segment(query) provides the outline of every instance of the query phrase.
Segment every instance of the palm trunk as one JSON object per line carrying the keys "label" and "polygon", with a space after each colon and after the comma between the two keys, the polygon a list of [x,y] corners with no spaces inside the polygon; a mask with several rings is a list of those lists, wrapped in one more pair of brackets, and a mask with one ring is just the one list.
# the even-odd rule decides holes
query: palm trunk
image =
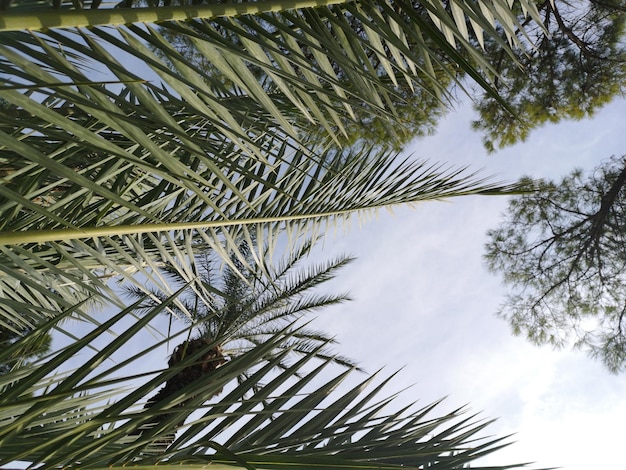
{"label": "palm trunk", "polygon": [[[195,381],[212,372],[226,362],[221,349],[219,345],[209,349],[206,347],[212,343],[205,339],[200,338],[185,342],[176,347],[168,362],[170,368],[175,367],[187,357],[202,354],[197,362],[183,369],[166,382],[165,386],[158,391],[156,395],[149,399],[144,409],[149,409],[168,400],[174,394]],[[173,442],[175,438],[175,432],[160,437],[149,445],[148,454],[162,454]],[[142,426],[135,435],[140,435],[157,425],[171,418],[172,414],[165,414],[154,417],[154,420]],[[206,397],[207,400],[221,393],[221,389]],[[178,406],[183,406],[195,397],[191,397]],[[176,427],[182,426],[184,420],[176,425]]]}

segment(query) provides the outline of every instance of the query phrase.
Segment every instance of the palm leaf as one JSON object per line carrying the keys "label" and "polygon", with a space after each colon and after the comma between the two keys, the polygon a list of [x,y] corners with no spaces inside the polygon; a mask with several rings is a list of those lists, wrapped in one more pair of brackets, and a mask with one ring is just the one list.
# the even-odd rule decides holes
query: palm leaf
{"label": "palm leaf", "polygon": [[[507,43],[500,38],[495,24],[501,24],[511,42],[517,37],[511,31],[522,26],[507,2],[499,0],[479,2],[480,8],[461,2],[454,2],[451,15],[439,1],[425,2],[421,5],[399,0],[392,3],[364,1],[357,4],[337,2],[314,2],[315,8],[311,4],[258,2],[185,7],[131,8],[52,11],[44,6],[29,6],[5,12],[0,22],[4,22],[5,44],[12,44],[32,64],[40,61],[52,70],[68,76],[67,80],[36,72],[37,64],[27,67],[14,56],[6,56],[17,68],[6,72],[10,78],[21,77],[21,86],[54,86],[57,92],[66,92],[79,107],[87,104],[59,83],[89,83],[89,79],[74,68],[62,55],[90,57],[140,99],[143,106],[154,111],[164,108],[145,95],[146,77],[135,77],[111,52],[114,47],[129,53],[127,60],[135,60],[148,66],[173,95],[168,96],[174,106],[175,96],[183,98],[195,115],[205,117],[232,141],[251,151],[260,150],[250,141],[251,115],[257,127],[261,115],[271,127],[279,126],[287,135],[297,139],[297,130],[291,124],[297,117],[331,130],[340,115],[353,115],[353,107],[368,107],[372,113],[393,116],[393,109],[388,109],[389,97],[398,93],[386,81],[397,87],[399,76],[409,87],[420,86],[434,93],[447,94],[432,66],[442,51],[455,64],[493,93],[472,62],[489,73],[494,73],[473,45],[465,24],[470,19],[479,42],[484,34],[492,35],[508,51]],[[7,34],[10,29],[16,30],[61,27],[67,16],[71,26],[94,26],[101,24],[159,23],[165,19],[202,18],[197,20],[169,22],[162,25],[191,39],[197,49],[215,68],[218,73],[235,81],[238,93],[218,94],[209,85],[214,78],[188,61],[153,27],[119,26],[115,35],[99,28],[92,28],[93,35],[72,30],[36,34],[36,42],[51,41],[43,55],[23,45],[34,40],[20,34]],[[114,110],[83,86],[78,94],[88,93],[91,113],[97,108]],[[242,96],[248,98],[246,111],[258,106],[258,113],[237,112],[235,101]],[[250,67],[262,69],[265,83],[262,87]],[[148,48],[147,44],[167,59],[168,67]],[[174,125],[164,113],[158,114],[171,130]],[[457,44],[471,57],[470,63],[456,50]],[[61,25],[45,24],[48,16],[60,20]],[[11,28],[8,24],[14,19],[21,23]],[[63,51],[53,52],[61,44]],[[523,1],[523,8],[533,8]],[[132,132],[136,140],[142,135]],[[104,20],[89,20],[101,16]]]}
{"label": "palm leaf", "polygon": [[[138,336],[148,323],[166,307],[167,303],[128,325],[128,314],[134,305],[114,315],[104,324],[91,327],[82,338],[25,369],[17,369],[2,377],[3,388],[0,394],[0,414],[2,418],[0,464],[6,465],[17,459],[29,461],[32,466],[97,468],[164,463],[170,465],[226,464],[251,468],[388,468],[436,465],[440,468],[457,468],[502,446],[502,439],[480,439],[480,433],[488,423],[461,416],[462,409],[437,417],[429,417],[436,404],[420,409],[405,406],[388,411],[396,397],[385,395],[389,378],[376,383],[374,377],[345,388],[340,387],[351,371],[334,372],[329,361],[315,362],[314,356],[307,355],[284,370],[276,371],[275,365],[282,360],[281,354],[267,359],[267,353],[289,339],[297,329],[292,326],[179,391],[169,402],[149,409],[140,409],[144,399],[177,371],[171,368],[160,371],[146,370],[145,365],[164,340],[148,341]],[[189,419],[165,453],[154,455],[154,446],[161,440],[176,433],[176,427],[185,417]],[[143,424],[162,414],[168,415],[157,427],[139,437],[134,433]],[[222,397],[207,404],[204,398],[225,386],[227,390]],[[39,333],[55,327],[58,317],[35,331]],[[234,380],[243,370],[252,370],[246,379],[238,383]],[[138,340],[142,346],[133,354],[123,353]],[[97,339],[105,340],[96,352],[87,347]],[[197,360],[190,355],[177,368],[183,368]],[[77,367],[66,372],[55,372],[77,363]],[[120,330],[111,336],[110,329]]]}
{"label": "palm leaf", "polygon": [[[104,291],[114,300],[118,297],[107,284],[111,276],[121,277],[141,288],[144,283],[138,275],[162,286],[158,269],[169,262],[181,269],[202,249],[210,248],[227,260],[230,252],[238,253],[240,240],[258,240],[259,246],[268,245],[271,250],[285,228],[294,242],[306,234],[313,236],[322,231],[324,224],[348,220],[352,214],[398,204],[470,194],[494,194],[511,192],[517,187],[490,183],[466,172],[407,160],[397,164],[394,154],[363,151],[348,155],[330,150],[321,155],[318,161],[307,158],[303,152],[294,152],[288,158],[289,147],[282,146],[268,164],[252,160],[241,161],[240,168],[226,173],[238,190],[232,192],[222,177],[206,172],[199,175],[213,189],[211,203],[207,205],[205,191],[198,181],[194,192],[174,183],[155,180],[144,195],[137,191],[120,191],[120,198],[128,198],[132,202],[120,204],[81,186],[80,176],[89,172],[89,168],[79,168],[65,179],[69,182],[59,190],[58,202],[31,211],[14,199],[3,200],[4,229],[0,234],[2,266],[0,280],[8,283],[4,292],[17,292],[18,298],[5,295],[0,305],[9,317],[19,316],[22,309],[37,319],[45,312],[56,310],[50,299],[64,309],[75,303],[77,292],[85,298]],[[114,172],[110,180],[100,177],[98,188],[111,187],[111,191],[119,187],[119,176]],[[117,162],[131,172],[143,172],[132,158],[126,165],[117,157]],[[12,179],[39,172],[39,167],[34,165],[19,171]],[[58,227],[57,218],[74,222],[77,228]],[[71,219],[65,200],[84,200],[72,207]],[[61,180],[51,172],[46,178]],[[46,295],[52,289],[59,298]],[[217,204],[224,209],[217,211],[211,209]],[[143,216],[144,212],[155,213],[148,218]],[[194,176],[190,170],[187,182]],[[161,223],[152,222],[159,216]]]}
{"label": "palm leaf", "polygon": [[[226,184],[221,176],[214,176],[207,184],[207,188],[215,188],[212,204],[205,203],[206,195],[197,196],[200,186],[186,193],[183,188],[168,184],[160,191],[151,193],[142,207],[125,201],[119,205],[106,198],[108,191],[102,191],[87,208],[77,207],[74,218],[80,226],[76,228],[56,227],[55,212],[65,210],[61,203],[48,207],[38,207],[39,214],[30,214],[15,201],[4,201],[7,209],[20,208],[19,216],[4,221],[5,230],[0,233],[0,245],[36,243],[176,230],[218,229],[236,226],[262,224],[277,225],[293,221],[326,218],[346,218],[351,213],[402,204],[474,194],[505,194],[519,190],[518,186],[492,183],[462,169],[449,169],[444,166],[410,161],[396,162],[394,154],[363,151],[347,155],[331,150],[321,155],[319,163],[308,159],[301,153],[295,153],[288,163],[284,147],[269,164],[249,160],[244,167],[236,169],[246,173],[229,172],[233,183]],[[79,222],[87,212],[97,219],[96,224]],[[160,211],[144,216],[154,205],[152,197],[158,200]],[[227,211],[211,209],[217,199]],[[78,188],[82,179],[79,171],[79,175],[71,178]],[[182,204],[162,209],[165,201]],[[24,220],[33,217],[28,230],[24,230]],[[41,228],[35,229],[35,216]],[[196,221],[189,221],[190,215],[195,215]],[[230,190],[230,184],[235,184],[235,192]],[[153,221],[158,215],[161,219],[157,224]]]}

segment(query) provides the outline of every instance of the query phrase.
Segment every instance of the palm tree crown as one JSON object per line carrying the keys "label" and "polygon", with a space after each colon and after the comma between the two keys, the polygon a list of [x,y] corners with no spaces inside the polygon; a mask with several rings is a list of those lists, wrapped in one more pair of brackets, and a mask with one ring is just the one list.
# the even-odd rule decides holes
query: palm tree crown
{"label": "palm tree crown", "polygon": [[[301,266],[315,245],[310,241],[275,265],[268,263],[267,250],[262,250],[261,256],[253,255],[254,247],[245,242],[240,243],[238,254],[244,253],[243,260],[231,253],[226,263],[212,250],[199,253],[193,264],[193,279],[187,279],[190,273],[169,264],[164,270],[169,286],[175,290],[185,288],[168,310],[174,317],[189,323],[196,329],[193,339],[200,339],[209,344],[218,344],[221,351],[228,357],[238,356],[260,345],[306,313],[349,300],[347,294],[319,294],[312,291],[333,278],[339,269],[352,261],[350,257],[343,256],[326,263],[319,263],[309,267]],[[355,365],[349,360],[332,354],[324,348],[334,340],[324,333],[306,328],[291,333],[292,340],[282,344],[280,348],[303,354],[314,354],[350,367]],[[173,293],[157,289],[149,290],[149,296],[140,308],[151,309],[165,301]],[[125,291],[138,300],[146,297],[146,290],[130,285]]]}

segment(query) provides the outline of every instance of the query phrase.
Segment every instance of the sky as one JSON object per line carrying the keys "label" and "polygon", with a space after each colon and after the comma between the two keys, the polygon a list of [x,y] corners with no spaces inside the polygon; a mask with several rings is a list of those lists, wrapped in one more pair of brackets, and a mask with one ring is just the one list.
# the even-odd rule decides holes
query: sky
{"label": "sky", "polygon": [[[336,352],[353,358],[370,373],[382,368],[390,374],[402,368],[391,384],[392,392],[412,385],[399,399],[426,405],[447,396],[436,416],[467,404],[470,411],[486,419],[497,418],[487,432],[497,436],[513,435],[514,444],[485,459],[480,463],[502,465],[535,461],[531,468],[561,467],[570,470],[620,468],[615,452],[623,446],[622,428],[626,413],[626,375],[612,375],[600,364],[579,351],[556,351],[531,345],[523,338],[512,336],[509,326],[495,315],[506,293],[498,277],[487,272],[482,259],[487,230],[496,227],[508,201],[506,197],[466,197],[440,202],[425,202],[413,208],[395,207],[393,214],[383,211],[360,228],[355,221],[347,233],[330,234],[316,252],[322,262],[344,252],[358,257],[326,287],[332,291],[349,291],[354,301],[320,312],[313,326],[337,336]],[[559,178],[577,167],[590,169],[611,156],[626,153],[625,117],[626,100],[617,100],[600,111],[593,119],[549,125],[532,133],[526,142],[489,155],[481,145],[481,136],[470,129],[474,113],[469,105],[461,106],[439,123],[436,135],[412,142],[402,154],[439,163],[470,167],[502,181],[512,182],[523,176]],[[165,366],[161,355],[154,368]],[[354,375],[355,382],[364,378]]]}
{"label": "sky", "polygon": [[[359,259],[340,272],[330,289],[351,292],[352,302],[320,312],[314,325],[335,334],[338,341],[337,351],[356,360],[370,373],[384,366],[387,373],[403,368],[392,384],[398,389],[413,385],[402,397],[408,401],[419,399],[423,405],[447,396],[442,411],[464,405],[484,418],[498,418],[487,433],[499,436],[513,434],[514,444],[485,458],[481,463],[500,465],[535,461],[531,468],[561,467],[570,470],[621,468],[615,452],[623,446],[622,426],[626,415],[626,375],[611,375],[600,362],[590,359],[584,352],[533,346],[522,337],[513,336],[507,323],[495,316],[506,292],[498,276],[488,273],[482,259],[487,230],[496,227],[507,204],[507,197],[473,196],[444,201],[424,202],[413,209],[405,207],[379,213],[374,221],[327,238],[318,256],[325,258],[341,253],[353,254]],[[417,158],[480,169],[499,180],[513,182],[523,175],[558,179],[576,168],[590,169],[612,156],[626,154],[625,118],[626,101],[618,100],[601,110],[591,119],[546,126],[532,133],[527,141],[490,155],[482,148],[480,135],[471,130],[472,106],[461,106],[440,123],[436,135],[412,142],[404,152]]]}
{"label": "sky", "polygon": [[[498,277],[486,271],[482,257],[487,230],[497,226],[509,200],[505,197],[472,196],[394,208],[393,213],[384,210],[359,228],[356,219],[349,230],[328,235],[317,248],[314,261],[324,261],[344,253],[358,257],[324,288],[331,292],[349,291],[353,301],[320,311],[312,326],[336,336],[335,351],[358,362],[370,374],[382,368],[384,377],[400,370],[380,399],[409,387],[396,399],[396,407],[416,401],[423,406],[447,397],[431,417],[441,416],[464,405],[480,419],[498,418],[482,435],[502,437],[510,434],[513,444],[473,464],[503,465],[533,462],[529,469],[560,467],[569,470],[609,469],[620,468],[615,452],[623,446],[622,426],[626,415],[626,375],[611,375],[600,362],[588,358],[583,352],[533,346],[523,338],[513,336],[506,322],[494,316],[506,293]],[[594,119],[547,126],[531,134],[528,141],[490,155],[482,148],[480,135],[470,129],[473,112],[470,106],[461,106],[439,124],[436,135],[412,142],[403,154],[432,162],[471,167],[500,181],[513,182],[522,176],[558,178],[578,167],[590,169],[611,156],[626,153],[626,138],[623,130],[626,100],[616,101],[597,113]],[[163,367],[171,349],[155,353],[154,362],[145,365],[150,371]],[[155,326],[165,333],[168,319],[159,317]],[[145,345],[134,341],[135,352],[124,348],[124,354],[141,351]],[[366,378],[356,373],[348,380],[355,384]]]}

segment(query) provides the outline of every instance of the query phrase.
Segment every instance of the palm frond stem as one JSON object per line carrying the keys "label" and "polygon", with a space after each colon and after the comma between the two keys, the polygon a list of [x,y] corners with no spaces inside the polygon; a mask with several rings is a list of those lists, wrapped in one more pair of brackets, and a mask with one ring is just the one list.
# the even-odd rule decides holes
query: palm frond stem
{"label": "palm frond stem", "polygon": [[134,23],[159,23],[169,21],[181,21],[198,18],[207,19],[283,11],[289,9],[311,8],[346,3],[346,0],[263,0],[251,2],[195,5],[166,6],[160,7],[78,10],[40,10],[36,12],[28,12],[21,10],[3,12],[0,18],[0,31],[45,30],[56,28],[90,27],[102,25],[124,25]]}
{"label": "palm frond stem", "polygon": [[[373,206],[364,205],[360,207],[302,214],[286,214],[282,216],[250,218],[231,220],[216,220],[189,222],[140,224],[142,225],[119,225],[41,230],[17,231],[0,231],[0,245],[22,245],[32,243],[42,243],[121,235],[152,233],[182,230],[204,230],[216,228],[264,224],[274,224],[284,222],[291,222],[310,219],[312,220],[345,217],[360,210],[373,209],[377,207],[385,207],[385,203],[381,202]],[[520,190],[514,184],[506,187],[483,187],[475,189],[469,188],[458,190],[449,195],[429,195],[419,200],[438,199],[446,197],[475,194],[496,194]]]}

